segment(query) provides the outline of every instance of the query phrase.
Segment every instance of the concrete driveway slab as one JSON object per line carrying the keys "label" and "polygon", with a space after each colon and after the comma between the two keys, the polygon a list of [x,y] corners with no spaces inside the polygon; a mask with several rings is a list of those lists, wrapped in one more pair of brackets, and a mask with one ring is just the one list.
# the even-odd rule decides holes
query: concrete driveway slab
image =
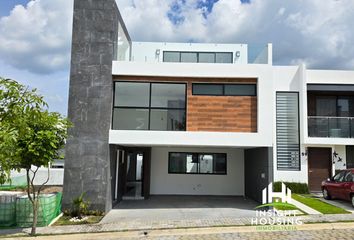
{"label": "concrete driveway slab", "polygon": [[252,200],[241,197],[203,196],[151,196],[151,198],[147,200],[126,200],[121,202],[104,217],[101,223],[113,223],[123,221],[160,221],[167,220],[171,221],[188,220],[199,220],[225,218],[242,218],[253,217],[255,216],[255,212],[254,208],[259,204]]}

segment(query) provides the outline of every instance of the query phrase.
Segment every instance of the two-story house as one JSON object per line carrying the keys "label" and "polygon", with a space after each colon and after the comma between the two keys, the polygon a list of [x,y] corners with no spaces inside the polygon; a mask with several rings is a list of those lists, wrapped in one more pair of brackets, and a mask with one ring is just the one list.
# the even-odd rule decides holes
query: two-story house
{"label": "two-story house", "polygon": [[97,1],[75,0],[68,116],[74,124],[67,142],[64,184],[64,207],[69,205],[74,197],[85,191],[94,208],[108,210],[116,203],[125,199],[143,199],[153,195],[221,195],[244,196],[260,201],[263,188],[273,181],[301,182],[308,183],[312,191],[319,191],[321,181],[334,174],[336,170],[354,166],[354,71],[309,70],[304,66],[273,66],[272,61],[272,45],[254,46],[246,44],[228,44],[135,42],[131,40],[114,0]]}

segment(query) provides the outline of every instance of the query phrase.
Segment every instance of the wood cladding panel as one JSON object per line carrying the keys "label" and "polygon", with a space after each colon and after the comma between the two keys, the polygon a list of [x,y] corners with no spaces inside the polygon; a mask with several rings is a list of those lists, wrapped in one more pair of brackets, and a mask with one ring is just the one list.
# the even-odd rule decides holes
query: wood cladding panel
{"label": "wood cladding panel", "polygon": [[257,96],[210,96],[192,95],[192,83],[257,83],[257,79],[239,78],[235,79],[215,78],[182,78],[160,77],[128,76],[114,76],[113,80],[128,81],[138,81],[161,82],[176,82],[187,83],[187,124],[186,131],[201,131],[224,132],[257,132]]}

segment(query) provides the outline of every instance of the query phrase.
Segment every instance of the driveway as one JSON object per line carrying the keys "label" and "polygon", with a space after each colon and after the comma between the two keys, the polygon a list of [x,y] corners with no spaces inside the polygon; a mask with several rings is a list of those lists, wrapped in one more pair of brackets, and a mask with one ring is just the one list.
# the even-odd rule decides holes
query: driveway
{"label": "driveway", "polygon": [[152,196],[147,200],[125,200],[120,203],[105,216],[101,222],[102,223],[114,223],[122,221],[163,221],[198,220],[202,220],[224,218],[241,218],[254,217],[255,213],[254,208],[259,204],[252,200],[241,197],[206,196]]}

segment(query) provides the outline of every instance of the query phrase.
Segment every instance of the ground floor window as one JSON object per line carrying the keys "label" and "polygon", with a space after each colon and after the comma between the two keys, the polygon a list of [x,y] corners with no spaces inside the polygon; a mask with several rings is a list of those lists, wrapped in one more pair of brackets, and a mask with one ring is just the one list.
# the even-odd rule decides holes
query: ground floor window
{"label": "ground floor window", "polygon": [[168,168],[168,172],[174,174],[217,174],[222,175],[227,173],[227,166],[226,161],[227,157],[225,153],[196,153],[174,152],[170,152],[169,155]]}

